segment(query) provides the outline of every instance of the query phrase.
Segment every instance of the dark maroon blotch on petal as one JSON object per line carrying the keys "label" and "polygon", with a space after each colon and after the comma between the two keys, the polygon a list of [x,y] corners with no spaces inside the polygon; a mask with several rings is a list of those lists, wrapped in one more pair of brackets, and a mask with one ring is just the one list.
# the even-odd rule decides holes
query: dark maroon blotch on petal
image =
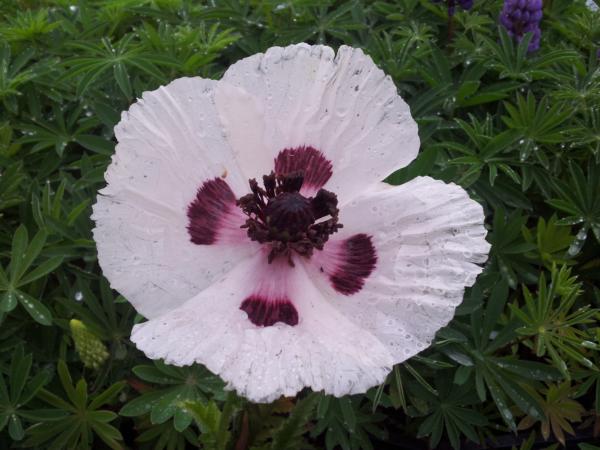
{"label": "dark maroon blotch on petal", "polygon": [[217,178],[204,182],[198,191],[194,200],[188,207],[187,215],[189,220],[188,229],[192,242],[199,245],[208,245],[213,244],[217,241],[219,226],[222,220],[236,204],[236,198],[233,192],[227,183],[222,178]]}
{"label": "dark maroon blotch on petal", "polygon": [[330,275],[330,280],[334,288],[339,292],[345,295],[351,295],[360,291],[364,285],[365,281],[371,274],[375,268],[377,261],[376,251],[372,241],[371,236],[364,234],[357,234],[343,241],[340,249],[339,260],[339,265],[332,275]]}
{"label": "dark maroon blotch on petal", "polygon": [[251,296],[242,302],[240,309],[246,312],[250,321],[255,325],[264,327],[273,325],[279,321],[288,325],[293,326],[298,323],[298,314],[296,309],[292,303],[287,299],[268,300],[259,296]]}
{"label": "dark maroon blotch on petal", "polygon": [[304,180],[302,186],[311,189],[317,190],[325,185],[332,175],[332,163],[318,150],[310,146],[302,146],[295,148],[282,150],[275,159],[275,173],[278,175],[285,175],[297,172],[302,172]]}

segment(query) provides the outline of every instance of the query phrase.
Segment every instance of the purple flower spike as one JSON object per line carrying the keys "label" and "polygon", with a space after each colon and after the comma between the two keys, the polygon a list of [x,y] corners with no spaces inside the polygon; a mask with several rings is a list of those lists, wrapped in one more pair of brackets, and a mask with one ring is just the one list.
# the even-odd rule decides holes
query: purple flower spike
{"label": "purple flower spike", "polygon": [[[448,15],[450,16],[454,15],[455,11],[457,5],[461,7],[462,9],[467,10],[471,9],[473,5],[473,0],[444,0],[445,3],[447,3],[448,9]],[[438,3],[442,0],[432,0],[436,3]]]}
{"label": "purple flower spike", "polygon": [[541,34],[540,23],[542,16],[543,0],[505,0],[503,8],[500,17],[500,22],[511,37],[516,38],[519,43],[527,32],[532,32],[533,35],[528,47],[528,51],[532,52],[539,49]]}

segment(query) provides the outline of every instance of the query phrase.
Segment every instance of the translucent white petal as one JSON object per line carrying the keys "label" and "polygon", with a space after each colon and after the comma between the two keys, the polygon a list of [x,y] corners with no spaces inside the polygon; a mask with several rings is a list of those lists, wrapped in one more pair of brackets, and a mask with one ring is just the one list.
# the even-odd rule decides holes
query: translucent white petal
{"label": "translucent white petal", "polygon": [[269,173],[273,168],[273,158],[265,151],[264,134],[267,125],[264,119],[264,112],[258,99],[252,96],[239,87],[233,86],[225,82],[220,82],[217,86],[215,96],[220,121],[226,130],[226,137],[234,152],[235,157],[247,179],[256,178],[260,180],[261,176]]}
{"label": "translucent white petal", "polygon": [[[417,127],[406,104],[399,96],[392,80],[376,67],[371,58],[358,49],[342,46],[336,56],[330,47],[299,44],[284,48],[272,47],[264,54],[257,54],[239,61],[228,69],[223,78],[228,84],[239,87],[256,99],[265,123],[264,127],[255,127],[264,130],[264,154],[254,154],[255,159],[249,170],[254,170],[256,177],[272,170],[273,158],[284,148],[311,146],[321,151],[333,164],[333,176],[325,187],[337,193],[343,202],[382,180],[397,169],[406,165],[416,156],[419,146]],[[239,116],[228,114],[232,130],[246,130],[247,114],[241,112]],[[217,103],[220,110],[231,111],[238,97],[232,94],[230,102],[225,94]],[[240,152],[255,145],[246,146],[242,139]]]}
{"label": "translucent white petal", "polygon": [[222,176],[238,196],[247,192],[247,179],[240,172],[232,151],[225,139],[215,106],[214,95],[215,81],[198,78],[182,78],[154,91],[145,93],[123,116],[115,130],[118,141],[116,152],[106,173],[107,186],[100,191],[92,216],[96,223],[94,234],[98,249],[99,262],[112,287],[118,290],[145,316],[154,317],[186,301],[231,268],[233,264],[256,249],[250,244],[243,247],[220,247],[192,244],[186,228],[188,224],[187,209],[204,181]]}
{"label": "translucent white petal", "polygon": [[346,297],[334,291],[332,282],[322,275],[321,266],[328,273],[327,252],[316,253],[311,264],[314,280],[320,276],[320,289],[328,292],[334,306],[348,318],[374,335],[392,351],[395,363],[401,362],[428,347],[436,332],[451,320],[456,306],[462,302],[465,286],[471,286],[482,269],[479,264],[485,262],[490,246],[485,240],[486,232],[482,207],[468,196],[461,187],[422,176],[397,187],[383,186],[357,198],[341,210],[340,221],[345,226],[334,236],[336,240],[362,233],[370,234],[377,253],[376,267],[358,293]]}
{"label": "translucent white petal", "polygon": [[131,340],[150,358],[163,358],[170,364],[185,365],[198,361],[220,376],[237,392],[253,401],[262,402],[272,401],[282,395],[293,395],[306,386],[338,396],[366,391],[370,387],[382,383],[391,368],[391,356],[385,347],[371,334],[344,317],[325,300],[309,278],[302,263],[288,269],[285,283],[280,272],[276,272],[277,279],[288,287],[288,296],[298,311],[299,321],[295,326],[278,323],[272,326],[260,327],[252,324],[245,313],[239,309],[243,299],[249,295],[260,280],[270,274],[265,252],[260,252],[253,260],[239,265],[224,278],[178,308],[134,327]]}

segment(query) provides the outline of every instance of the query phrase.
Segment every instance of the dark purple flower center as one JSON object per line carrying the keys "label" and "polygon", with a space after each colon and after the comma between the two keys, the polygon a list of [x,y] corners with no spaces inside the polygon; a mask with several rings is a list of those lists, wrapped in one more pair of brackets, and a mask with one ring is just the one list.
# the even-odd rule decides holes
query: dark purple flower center
{"label": "dark purple flower center", "polygon": [[248,218],[242,228],[247,228],[247,234],[250,239],[263,244],[267,243],[272,247],[268,257],[269,263],[279,256],[287,256],[289,264],[293,266],[292,254],[296,253],[305,257],[311,257],[314,249],[321,250],[331,235],[343,226],[338,222],[337,196],[333,193],[320,188],[314,197],[307,197],[300,193],[304,180],[304,171],[296,171],[284,174],[271,174],[263,176],[263,188],[253,178],[249,182],[251,192],[237,200],[237,204]]}
{"label": "dark purple flower center", "polygon": [[238,245],[247,243],[248,237],[267,248],[269,266],[261,264],[253,275],[256,283],[241,302],[240,308],[255,326],[266,327],[281,323],[294,327],[300,320],[287,280],[290,266],[294,266],[294,254],[312,259],[311,264],[327,277],[333,289],[340,294],[347,296],[359,293],[377,265],[377,254],[372,236],[360,233],[329,241],[330,236],[342,228],[338,218],[337,195],[323,188],[333,174],[331,162],[316,148],[308,145],[281,150],[274,161],[274,171],[263,177],[262,187],[254,178],[249,181],[250,192],[238,199],[224,178],[207,179],[201,184],[187,209],[188,223],[187,227],[191,242],[197,245],[231,244]]}
{"label": "dark purple flower center", "polygon": [[266,215],[266,221],[273,230],[286,233],[291,236],[304,232],[315,220],[313,208],[309,199],[296,192],[284,192],[279,195],[268,200],[267,206],[265,211]]}

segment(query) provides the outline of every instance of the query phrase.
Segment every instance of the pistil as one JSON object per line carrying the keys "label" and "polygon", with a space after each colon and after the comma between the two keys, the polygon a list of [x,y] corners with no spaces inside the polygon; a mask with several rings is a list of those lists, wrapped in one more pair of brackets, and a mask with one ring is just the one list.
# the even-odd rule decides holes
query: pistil
{"label": "pistil", "polygon": [[314,249],[321,250],[331,235],[343,226],[338,221],[337,195],[321,188],[314,197],[306,197],[299,193],[305,178],[302,172],[294,172],[286,174],[277,174],[273,173],[263,176],[263,187],[254,179],[249,180],[250,193],[237,200],[237,204],[248,217],[242,228],[246,228],[248,237],[252,240],[271,246],[268,258],[269,264],[278,256],[286,257],[290,266],[294,266],[293,253],[308,258],[312,256]]}

